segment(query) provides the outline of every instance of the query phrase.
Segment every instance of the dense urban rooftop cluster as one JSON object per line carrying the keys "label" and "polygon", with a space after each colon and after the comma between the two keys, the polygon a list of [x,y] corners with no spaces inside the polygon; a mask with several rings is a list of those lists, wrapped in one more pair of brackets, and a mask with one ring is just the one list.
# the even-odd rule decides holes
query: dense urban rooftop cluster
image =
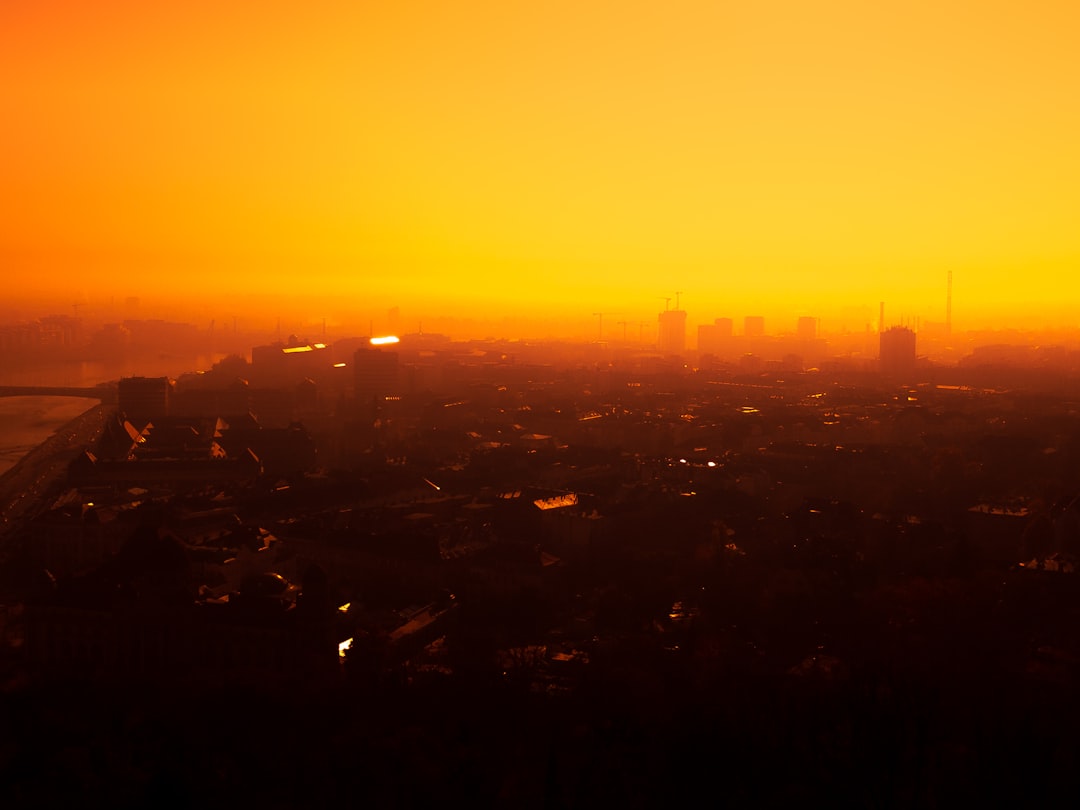
{"label": "dense urban rooftop cluster", "polygon": [[[456,769],[476,768],[485,757],[502,764],[450,789],[453,796],[533,796],[537,787],[569,802],[604,793],[658,798],[668,779],[689,793],[703,774],[652,740],[658,732],[759,775],[778,767],[776,784],[739,795],[821,796],[837,784],[852,802],[867,798],[876,779],[889,778],[915,803],[962,794],[1001,756],[996,745],[1053,709],[1073,716],[1080,652],[1074,630],[1080,599],[1073,575],[1080,537],[1080,380],[1066,367],[910,364],[901,378],[854,362],[711,356],[692,358],[594,344],[545,346],[506,341],[453,342],[436,335],[412,335],[395,342],[286,340],[222,360],[203,373],[120,378],[115,408],[108,408],[39,499],[7,526],[3,538],[4,674],[9,688],[181,689],[210,699],[234,689],[248,718],[263,695],[294,721],[311,700],[347,719],[321,744],[360,752],[401,742],[390,715],[402,711],[427,744],[446,747],[461,728],[472,728],[473,746],[441,755]],[[530,735],[512,737],[528,756],[513,763],[496,754],[501,712],[514,712]],[[618,727],[617,757],[645,756],[648,777],[620,758],[596,764],[579,752]],[[391,758],[422,801],[440,780],[411,761],[408,745]],[[204,790],[223,786],[198,756],[183,777]],[[369,770],[360,795],[378,798],[390,778]],[[365,726],[342,705],[362,701],[376,721]],[[968,722],[969,712],[995,711],[992,730]],[[1068,734],[1040,727],[1054,745],[1073,751]],[[259,769],[229,761],[237,786]],[[946,754],[952,770],[929,773]],[[468,698],[477,713],[447,704]]]}

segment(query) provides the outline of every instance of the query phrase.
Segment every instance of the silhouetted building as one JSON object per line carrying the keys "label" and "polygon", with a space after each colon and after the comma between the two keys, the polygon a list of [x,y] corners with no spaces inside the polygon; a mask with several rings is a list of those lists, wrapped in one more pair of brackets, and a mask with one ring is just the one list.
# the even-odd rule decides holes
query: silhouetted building
{"label": "silhouetted building", "polygon": [[229,483],[251,484],[262,472],[261,461],[248,449],[234,458],[223,457],[224,453],[208,450],[202,458],[152,458],[144,460],[117,460],[99,459],[89,451],[83,453],[72,461],[68,469],[69,481],[76,486],[161,487],[186,490],[202,486]]}
{"label": "silhouetted building", "polygon": [[325,343],[309,343],[291,335],[287,341],[252,348],[251,372],[252,382],[259,386],[272,385],[293,385],[307,378],[317,379],[333,365],[332,353]]}
{"label": "silhouetted building", "polygon": [[45,348],[69,348],[76,345],[81,337],[81,320],[70,316],[54,315],[40,319],[40,347]]}
{"label": "silhouetted building", "polygon": [[663,354],[682,354],[685,350],[686,312],[682,310],[667,310],[658,315],[658,350]]}
{"label": "silhouetted building", "polygon": [[893,327],[882,332],[879,338],[879,347],[880,369],[882,374],[893,377],[907,375],[914,371],[916,356],[916,333],[906,327]]}
{"label": "silhouetted building", "polygon": [[120,323],[107,324],[90,336],[89,356],[110,364],[116,363],[126,358],[132,344],[132,336],[129,329]]}
{"label": "silhouetted building", "polygon": [[139,681],[149,678],[204,685],[267,683],[309,683],[313,678],[332,682],[340,673],[332,629],[333,614],[318,591],[326,589],[305,571],[305,589],[311,581],[310,595],[276,573],[265,572],[249,576],[239,590],[222,597],[198,594],[191,561],[182,542],[163,529],[141,528],[100,566],[63,582],[25,607],[26,661],[35,676],[96,682]]}
{"label": "silhouetted building", "polygon": [[704,353],[720,353],[729,347],[733,336],[733,321],[729,318],[716,318],[713,324],[706,324],[698,326],[698,351]]}
{"label": "silhouetted building", "polygon": [[131,347],[137,353],[154,354],[165,349],[170,354],[181,354],[192,353],[198,342],[198,328],[191,323],[173,322],[157,319],[140,320],[130,319],[123,322],[123,327],[130,333]]}
{"label": "silhouetted building", "polygon": [[397,352],[374,347],[358,349],[353,357],[355,396],[358,401],[369,401],[399,394],[399,356]]}
{"label": "silhouetted building", "polygon": [[813,317],[800,317],[797,323],[796,334],[799,340],[811,341],[816,339],[817,335],[817,319]]}
{"label": "silhouetted building", "polygon": [[167,377],[129,377],[120,379],[118,383],[118,402],[119,408],[133,424],[143,423],[168,416],[172,384]]}
{"label": "silhouetted building", "polygon": [[37,325],[17,324],[0,327],[0,351],[6,355],[13,354],[17,356],[37,348],[38,340]]}
{"label": "silhouetted building", "polygon": [[306,470],[314,466],[317,457],[315,444],[306,428],[299,423],[292,423],[283,428],[248,427],[231,427],[222,433],[220,443],[230,458],[243,458],[248,449],[260,461],[263,473],[278,474],[290,474]]}

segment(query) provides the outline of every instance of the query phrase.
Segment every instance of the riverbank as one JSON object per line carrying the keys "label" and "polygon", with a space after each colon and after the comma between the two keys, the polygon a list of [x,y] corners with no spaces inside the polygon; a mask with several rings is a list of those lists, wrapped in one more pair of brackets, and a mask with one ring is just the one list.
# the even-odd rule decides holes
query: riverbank
{"label": "riverbank", "polygon": [[[66,479],[68,465],[79,453],[93,445],[103,430],[106,419],[114,406],[97,404],[65,423],[50,436],[24,456],[0,477],[0,539],[6,539],[14,529],[46,508]],[[8,551],[0,543],[0,558]]]}
{"label": "riverbank", "polygon": [[73,420],[97,405],[96,400],[83,397],[36,396],[0,397],[0,477],[12,468],[25,456]]}

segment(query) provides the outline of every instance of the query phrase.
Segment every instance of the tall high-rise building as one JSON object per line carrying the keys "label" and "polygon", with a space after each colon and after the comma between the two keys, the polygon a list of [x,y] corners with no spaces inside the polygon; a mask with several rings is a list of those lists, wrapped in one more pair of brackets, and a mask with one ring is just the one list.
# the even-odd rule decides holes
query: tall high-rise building
{"label": "tall high-rise building", "polygon": [[914,371],[916,359],[916,333],[907,327],[894,326],[880,333],[879,342],[879,360],[881,373],[890,377],[903,377],[909,375]]}
{"label": "tall high-rise building", "polygon": [[399,371],[399,357],[397,352],[374,347],[357,349],[353,357],[355,396],[358,401],[365,402],[383,399],[388,396],[400,394]]}
{"label": "tall high-rise building", "polygon": [[677,310],[666,310],[658,315],[658,350],[663,354],[681,354],[685,351],[686,311],[675,309]]}
{"label": "tall high-rise building", "polygon": [[796,334],[799,340],[810,341],[815,340],[817,336],[817,328],[818,322],[816,318],[803,316],[799,318],[797,322]]}

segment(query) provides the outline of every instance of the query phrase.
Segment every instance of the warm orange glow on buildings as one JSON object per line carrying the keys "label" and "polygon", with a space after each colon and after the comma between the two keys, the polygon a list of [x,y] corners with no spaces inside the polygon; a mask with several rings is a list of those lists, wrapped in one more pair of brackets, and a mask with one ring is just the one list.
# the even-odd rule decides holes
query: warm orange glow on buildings
{"label": "warm orange glow on buildings", "polygon": [[0,9],[0,185],[0,256],[8,297],[92,302],[139,293],[143,300],[201,300],[212,290],[225,312],[273,319],[282,309],[317,300],[318,312],[367,319],[399,304],[408,317],[548,318],[551,330],[596,334],[592,312],[620,313],[609,321],[656,322],[658,298],[683,289],[691,327],[754,312],[771,324],[809,314],[862,329],[883,298],[892,312],[944,322],[946,273],[954,271],[957,328],[1020,317],[1075,324],[1080,201],[1078,4],[1061,0],[1006,5],[964,0],[918,0],[898,6],[843,0],[724,4],[699,0],[665,3],[344,2],[189,2],[182,9],[127,0],[7,2]]}

